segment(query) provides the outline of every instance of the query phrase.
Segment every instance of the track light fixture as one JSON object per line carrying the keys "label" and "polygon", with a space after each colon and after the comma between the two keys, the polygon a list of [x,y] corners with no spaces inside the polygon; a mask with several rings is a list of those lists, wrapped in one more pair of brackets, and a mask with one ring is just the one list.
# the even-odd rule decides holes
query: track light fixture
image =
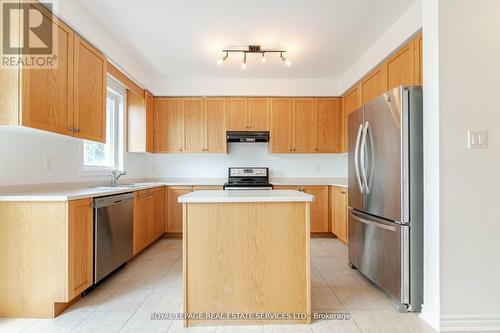
{"label": "track light fixture", "polygon": [[250,45],[244,47],[240,47],[228,48],[221,51],[224,52],[224,56],[217,61],[217,64],[222,65],[227,59],[230,53],[243,53],[243,61],[241,67],[243,70],[246,69],[247,61],[247,53],[258,53],[262,55],[261,60],[262,64],[266,62],[265,53],[279,53],[281,59],[287,66],[291,66],[291,62],[286,58],[285,58],[284,54],[287,51],[283,49],[262,49],[260,45]]}

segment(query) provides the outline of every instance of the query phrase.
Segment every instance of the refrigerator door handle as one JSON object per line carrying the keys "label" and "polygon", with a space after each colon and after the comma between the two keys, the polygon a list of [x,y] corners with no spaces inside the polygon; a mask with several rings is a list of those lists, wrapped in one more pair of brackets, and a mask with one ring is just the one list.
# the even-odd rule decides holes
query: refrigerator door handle
{"label": "refrigerator door handle", "polygon": [[354,161],[356,178],[360,193],[363,194],[364,192],[364,188],[361,180],[359,168],[359,148],[361,136],[363,129],[363,124],[360,124],[357,135],[356,144],[355,143]]}
{"label": "refrigerator door handle", "polygon": [[366,189],[367,195],[369,190],[368,187],[368,183],[366,173],[366,142],[367,132],[369,127],[369,123],[367,122],[366,122],[362,133],[360,146],[361,146],[360,150],[361,166],[361,170],[362,186]]}
{"label": "refrigerator door handle", "polygon": [[372,225],[378,228],[394,232],[396,231],[396,228],[397,227],[386,224],[368,220],[361,217],[353,213],[351,213],[352,217],[359,222],[369,225]]}

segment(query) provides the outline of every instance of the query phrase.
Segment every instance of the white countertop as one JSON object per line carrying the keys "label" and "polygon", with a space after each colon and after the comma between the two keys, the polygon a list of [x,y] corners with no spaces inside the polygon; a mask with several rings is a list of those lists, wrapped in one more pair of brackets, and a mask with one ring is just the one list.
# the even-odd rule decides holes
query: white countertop
{"label": "white countertop", "polygon": [[[99,186],[81,183],[63,184],[43,184],[0,187],[0,201],[65,201],[104,196],[130,192],[162,186],[194,186],[192,185],[205,186],[215,185],[222,186],[226,181],[226,179],[216,178],[174,178],[170,179],[147,179],[146,182],[138,182],[132,187],[119,187]],[[347,187],[347,179],[341,178],[273,178],[270,182],[274,185],[329,185],[343,187]]]}
{"label": "white countertop", "polygon": [[314,196],[299,191],[289,190],[232,190],[230,191],[203,190],[199,191],[195,191],[181,196],[177,199],[181,203],[224,203],[247,202],[310,202],[314,200]]}

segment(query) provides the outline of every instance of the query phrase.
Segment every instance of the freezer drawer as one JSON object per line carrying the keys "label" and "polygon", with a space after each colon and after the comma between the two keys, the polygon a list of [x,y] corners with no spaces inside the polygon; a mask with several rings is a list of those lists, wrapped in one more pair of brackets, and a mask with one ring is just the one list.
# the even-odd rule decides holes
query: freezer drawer
{"label": "freezer drawer", "polygon": [[395,223],[373,217],[356,211],[351,209],[349,212],[349,261],[361,272],[368,278],[397,300],[402,302],[401,285],[402,281],[401,258],[401,228],[407,228]]}

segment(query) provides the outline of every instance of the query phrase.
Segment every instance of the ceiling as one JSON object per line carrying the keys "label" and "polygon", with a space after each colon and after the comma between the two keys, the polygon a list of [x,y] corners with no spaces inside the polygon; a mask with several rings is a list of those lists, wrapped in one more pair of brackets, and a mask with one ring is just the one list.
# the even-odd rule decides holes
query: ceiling
{"label": "ceiling", "polygon": [[[255,0],[251,1],[235,0],[80,0],[83,6],[121,43],[140,64],[161,78],[207,78],[314,79],[337,78],[344,74],[415,0]],[[287,49],[287,56],[293,64],[289,67],[284,65],[277,54],[269,54],[266,63],[261,63],[259,55],[249,55],[246,71],[241,69],[242,55],[230,55],[228,60],[221,67],[215,63],[221,56],[223,47],[258,44],[267,47],[282,47]]]}

